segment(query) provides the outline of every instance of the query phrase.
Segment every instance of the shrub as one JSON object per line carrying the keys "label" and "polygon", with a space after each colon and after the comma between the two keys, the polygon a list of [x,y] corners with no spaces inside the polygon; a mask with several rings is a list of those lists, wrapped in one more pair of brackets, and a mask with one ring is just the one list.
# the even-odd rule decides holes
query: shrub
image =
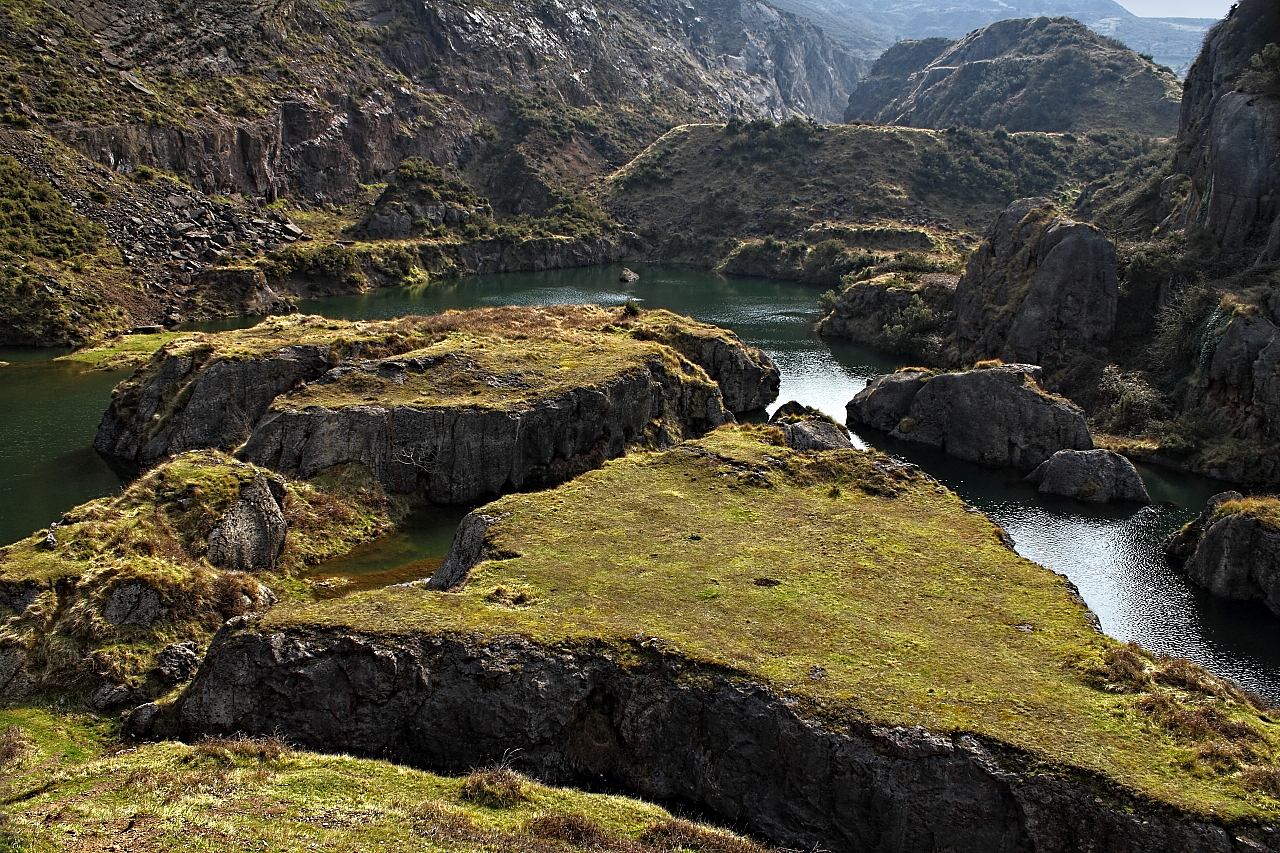
{"label": "shrub", "polygon": [[505,764],[500,764],[490,768],[473,771],[465,780],[462,787],[462,796],[469,801],[492,808],[508,808],[525,799],[525,778]]}

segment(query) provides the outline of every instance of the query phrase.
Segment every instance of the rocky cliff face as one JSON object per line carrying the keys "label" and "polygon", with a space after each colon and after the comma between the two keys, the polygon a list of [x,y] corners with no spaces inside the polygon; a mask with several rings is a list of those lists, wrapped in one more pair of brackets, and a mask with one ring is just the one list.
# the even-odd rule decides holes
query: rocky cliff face
{"label": "rocky cliff face", "polygon": [[[805,20],[755,0],[702,0],[697,4],[593,4],[571,8],[535,0],[491,8],[456,2],[424,6],[401,0],[361,0],[325,5],[304,0],[255,6],[211,0],[178,8],[157,2],[109,3],[60,0],[54,4],[100,43],[107,76],[143,100],[164,101],[185,87],[193,108],[176,127],[135,121],[72,122],[55,129],[59,139],[125,172],[145,163],[187,175],[206,193],[282,194],[320,201],[350,199],[361,182],[375,181],[410,155],[440,164],[475,165],[473,176],[507,193],[493,193],[498,203],[536,196],[536,185],[554,185],[557,171],[572,180],[604,170],[624,151],[647,139],[628,139],[614,122],[622,114],[643,108],[647,131],[660,130],[663,118],[806,115],[837,121],[861,65]],[[491,150],[481,121],[513,131],[515,143],[542,133],[530,146],[505,153]]]}
{"label": "rocky cliff face", "polygon": [[[146,466],[175,453],[202,447],[236,449],[242,458],[305,477],[338,465],[360,463],[391,492],[420,492],[437,503],[470,503],[508,491],[562,481],[642,443],[662,445],[733,420],[732,412],[762,408],[776,397],[780,377],[769,358],[720,329],[660,311],[640,315],[576,306],[553,309],[485,310],[380,324],[331,324],[318,318],[279,320],[270,328],[187,340],[157,354],[147,366],[117,388],[94,443],[98,451]],[[393,358],[359,358],[362,350],[390,348]],[[472,336],[452,340],[444,330],[469,329]]]}
{"label": "rocky cliff face", "polygon": [[1257,849],[1217,826],[1122,802],[1085,780],[1019,771],[995,747],[968,736],[943,736],[918,728],[889,728],[846,719],[837,730],[817,723],[792,702],[767,689],[670,656],[652,654],[627,664],[609,652],[547,648],[518,637],[496,637],[480,643],[435,634],[400,638],[304,629],[262,633],[249,624],[232,623],[219,634],[181,706],[182,727],[188,736],[235,733],[274,734],[311,748],[375,756],[455,773],[511,755],[517,767],[556,784],[607,783],[654,799],[683,801],[790,848],[844,851],[933,849],[943,842],[958,849],[997,851],[1142,850],[1178,852]]}
{"label": "rocky cliff face", "polygon": [[993,130],[999,125],[1011,131],[1080,132],[1102,128],[1123,128],[1161,136],[1171,136],[1177,124],[1179,89],[1175,76],[1116,41],[1098,35],[1071,18],[1031,18],[1000,21],[973,32],[955,43],[938,39],[898,44],[881,57],[851,96],[844,119],[940,129],[957,124]]}
{"label": "rocky cliff face", "polygon": [[983,369],[933,375],[912,371],[879,377],[856,395],[847,406],[849,427],[864,425],[882,429],[889,428],[893,437],[939,448],[949,455],[975,462],[1026,469],[1035,468],[1061,450],[1092,450],[1092,441],[1082,410],[1068,400],[1047,394],[1041,386],[1042,369],[1034,365],[1006,364]]}
{"label": "rocky cliff face", "polygon": [[1191,177],[1184,205],[1170,218],[1173,225],[1204,228],[1220,251],[1247,261],[1280,259],[1280,144],[1280,92],[1275,87],[1278,56],[1254,69],[1253,56],[1261,58],[1267,44],[1280,41],[1280,11],[1269,0],[1243,0],[1207,37],[1202,52],[1187,76],[1178,131],[1177,171]]}
{"label": "rocky cliff face", "polygon": [[1057,367],[1079,352],[1108,341],[1114,328],[1118,291],[1115,245],[1096,228],[1062,217],[1047,199],[1022,199],[1013,203],[998,217],[977,251],[972,255],[955,290],[957,334],[962,355],[972,359],[996,358]]}
{"label": "rocky cliff face", "polygon": [[1262,601],[1272,612],[1280,613],[1280,534],[1275,523],[1276,500],[1272,498],[1245,499],[1236,491],[1213,496],[1200,516],[1181,531],[1170,536],[1162,546],[1166,557],[1194,583],[1215,595],[1229,599]]}

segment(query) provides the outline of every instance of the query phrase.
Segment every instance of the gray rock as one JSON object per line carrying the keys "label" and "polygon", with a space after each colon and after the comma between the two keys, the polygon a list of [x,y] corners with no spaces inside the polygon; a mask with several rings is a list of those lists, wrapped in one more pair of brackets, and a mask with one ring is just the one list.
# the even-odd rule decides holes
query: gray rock
{"label": "gray rock", "polygon": [[126,583],[116,588],[111,594],[103,609],[103,619],[114,625],[135,625],[149,628],[154,621],[164,616],[168,612],[163,606],[158,592],[145,584],[136,581]]}
{"label": "gray rock", "polygon": [[159,706],[154,703],[148,702],[122,713],[122,728],[125,736],[133,738],[144,738],[150,734],[155,721],[159,713]]}
{"label": "gray rock", "polygon": [[174,685],[189,679],[199,666],[199,657],[196,644],[190,641],[167,645],[159,654],[157,660],[156,674],[162,682],[168,685]]}
{"label": "gray rock", "polygon": [[691,680],[674,679],[667,661],[620,660],[606,648],[540,646],[525,638],[498,635],[470,645],[455,635],[376,636],[296,627],[263,631],[240,621],[221,630],[178,710],[183,737],[230,734],[277,735],[303,747],[371,756],[446,773],[462,773],[510,754],[520,770],[551,784],[567,785],[606,775],[613,785],[644,798],[681,802],[784,847],[838,852],[935,850],[941,838],[954,850],[1010,853],[1088,849],[1094,853],[1219,853],[1275,846],[1237,845],[1223,826],[1139,800],[1121,798],[1073,773],[1030,772],[972,736],[932,732],[920,727],[885,727],[853,718],[829,728],[768,687],[709,671]]}
{"label": "gray rock", "polygon": [[307,478],[334,466],[359,462],[392,493],[422,492],[433,503],[473,504],[506,492],[562,482],[622,454],[630,446],[649,439],[655,423],[668,433],[698,434],[732,420],[718,391],[669,372],[660,356],[647,361],[644,369],[623,375],[596,388],[579,388],[519,411],[458,407],[446,408],[364,405],[335,410],[323,408],[277,409],[263,418],[237,455],[244,460]]}
{"label": "gray rock", "polygon": [[107,682],[100,685],[90,699],[89,703],[92,708],[99,711],[105,710],[128,702],[131,696],[131,691],[123,686]]}
{"label": "gray rock", "polygon": [[853,448],[848,430],[825,415],[811,410],[796,401],[790,401],[779,408],[770,419],[770,424],[782,430],[787,446],[799,451],[821,451]]}
{"label": "gray rock", "polygon": [[1116,248],[1097,228],[1062,217],[1047,199],[1033,198],[1014,201],[997,219],[977,251],[970,258],[955,292],[957,334],[963,356],[977,360],[989,358],[1054,366],[1065,363],[1074,354],[1109,340],[1114,329],[1118,292]]}
{"label": "gray rock", "polygon": [[640,276],[629,268],[624,268],[620,274],[619,281],[625,283],[633,283],[640,280]]}
{"label": "gray rock", "polygon": [[35,688],[35,681],[27,667],[28,659],[24,650],[15,646],[0,647],[0,697],[7,699],[19,699],[28,695]]}
{"label": "gray rock", "polygon": [[846,405],[847,424],[851,429],[860,426],[867,426],[887,432],[893,430],[908,413],[915,396],[933,374],[929,372],[913,371],[903,371],[897,373],[878,376],[870,382]]}
{"label": "gray rock", "polygon": [[1275,613],[1280,614],[1280,532],[1255,518],[1239,513],[1230,513],[1215,519],[1224,503],[1242,498],[1238,492],[1224,492],[1211,498],[1205,510],[1196,520],[1168,538],[1163,545],[1164,554],[1194,583],[1220,597],[1237,600],[1259,600]]}
{"label": "gray rock", "polygon": [[209,536],[207,557],[211,564],[229,570],[253,572],[272,570],[283,549],[287,534],[287,523],[282,509],[265,476],[259,474],[252,482],[242,485],[237,502],[227,510]]}
{"label": "gray rock", "polygon": [[1041,493],[1075,498],[1086,502],[1101,503],[1116,501],[1128,501],[1150,504],[1150,498],[1140,476],[1131,462],[1127,458],[1108,450],[1097,449],[1088,451],[1068,450],[1059,451],[1037,467],[1026,479],[1039,487]]}
{"label": "gray rock", "polygon": [[450,590],[460,587],[468,578],[472,569],[486,557],[485,537],[491,525],[503,517],[475,512],[471,512],[460,523],[448,554],[436,571],[424,584],[427,589],[438,590]]}
{"label": "gray rock", "polygon": [[937,447],[952,456],[979,463],[1014,467],[1029,471],[1062,449],[1089,450],[1093,445],[1082,410],[1070,401],[1047,394],[1040,385],[1041,367],[1023,364],[1004,364],[985,369],[935,375],[922,385],[912,399],[909,410],[890,433],[896,439]]}

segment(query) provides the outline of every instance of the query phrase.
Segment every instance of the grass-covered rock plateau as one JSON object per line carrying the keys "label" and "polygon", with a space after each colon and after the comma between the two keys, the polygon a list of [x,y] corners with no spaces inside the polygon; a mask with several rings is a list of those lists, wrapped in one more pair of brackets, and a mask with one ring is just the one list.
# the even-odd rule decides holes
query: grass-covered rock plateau
{"label": "grass-covered rock plateau", "polygon": [[359,464],[391,493],[419,494],[436,503],[473,503],[513,489],[533,488],[562,481],[636,446],[665,446],[733,420],[733,413],[761,409],[777,396],[778,371],[766,355],[745,346],[730,332],[662,311],[570,307],[485,309],[372,323],[335,322],[316,317],[278,318],[241,332],[189,336],[170,341],[115,392],[94,444],[100,451],[143,465],[195,447],[234,450],[241,459],[305,478],[345,465]]}
{"label": "grass-covered rock plateau", "polygon": [[509,495],[473,513],[448,559],[462,562],[462,583],[442,592],[418,585],[358,593],[331,601],[279,603],[259,619],[234,621],[221,629],[190,688],[156,715],[157,731],[176,727],[189,737],[277,734],[303,747],[384,758],[422,768],[459,773],[501,758],[548,783],[604,786],[693,806],[781,845],[837,851],[953,849],[1001,851],[1272,849],[1268,828],[1280,810],[1274,754],[1280,730],[1238,690],[1185,661],[1153,657],[1102,636],[1068,581],[1011,552],[999,528],[918,470],[868,451],[790,451],[777,427],[728,425],[670,450],[634,453],[547,492]]}

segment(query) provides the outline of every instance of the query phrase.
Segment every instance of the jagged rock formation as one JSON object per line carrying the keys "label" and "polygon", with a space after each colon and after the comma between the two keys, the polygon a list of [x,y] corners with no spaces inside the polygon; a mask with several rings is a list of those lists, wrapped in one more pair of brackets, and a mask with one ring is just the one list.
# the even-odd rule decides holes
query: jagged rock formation
{"label": "jagged rock formation", "polygon": [[[362,465],[390,492],[418,492],[439,503],[469,503],[507,491],[562,481],[642,443],[661,445],[733,420],[731,412],[761,408],[777,396],[778,370],[768,358],[723,330],[659,311],[633,316],[625,311],[569,306],[552,309],[497,309],[370,324],[334,324],[319,318],[283,320],[246,332],[188,340],[161,352],[138,375],[118,387],[94,445],[101,451],[145,465],[193,447],[238,448],[240,458],[304,477],[350,462]],[[369,349],[385,351],[391,358],[360,358]]]}
{"label": "jagged rock formation", "polygon": [[1280,42],[1280,10],[1269,0],[1243,0],[1207,37],[1204,48],[1187,77],[1178,132],[1177,172],[1189,176],[1185,201],[1168,224],[1184,228],[1195,226],[1206,230],[1220,251],[1244,261],[1280,259],[1280,90],[1276,84],[1280,54],[1256,69],[1251,66],[1252,58],[1263,54],[1267,44]]}
{"label": "jagged rock formation", "polygon": [[901,440],[937,447],[950,455],[978,463],[1033,469],[1061,450],[1090,450],[1094,446],[1082,411],[1068,400],[1047,394],[1040,384],[1043,372],[1037,365],[1003,364],[971,371],[930,375],[914,371],[878,377],[852,399],[847,407],[849,428],[865,425],[883,429],[891,423],[890,435]]}
{"label": "jagged rock formation", "polygon": [[1218,596],[1239,600],[1259,600],[1274,612],[1280,614],[1280,527],[1276,525],[1278,501],[1274,498],[1244,499],[1238,492],[1226,492],[1214,496],[1197,519],[1165,541],[1163,549],[1167,557],[1194,583]]}
{"label": "jagged rock formation", "polygon": [[945,351],[949,338],[954,336],[957,275],[943,273],[922,275],[917,283],[892,275],[852,284],[837,295],[830,310],[817,325],[818,334],[839,337],[923,360],[932,365],[945,366],[950,359]]}
{"label": "jagged rock formation", "polygon": [[973,32],[955,43],[939,39],[899,43],[885,52],[851,96],[844,120],[942,129],[955,124],[992,130],[1001,125],[1010,131],[1083,132],[1104,128],[1123,128],[1160,136],[1171,136],[1176,128],[1180,91],[1175,76],[1116,41],[1096,34],[1072,18],[1042,18],[1003,20]]}
{"label": "jagged rock formation", "polygon": [[1003,763],[999,753],[975,738],[850,722],[837,732],[805,717],[793,704],[766,688],[707,672],[687,686],[673,681],[660,660],[627,666],[606,652],[551,650],[517,637],[496,637],[477,647],[450,636],[380,637],[302,628],[267,634],[240,623],[221,632],[180,706],[186,734],[278,734],[306,747],[378,757],[458,773],[512,753],[516,765],[547,781],[564,785],[601,777],[646,797],[687,801],[784,845],[849,853],[871,849],[926,850],[942,837],[959,849],[992,851],[1069,850],[1086,841],[1097,851],[1145,850],[1186,853],[1235,851],[1230,834],[1212,825],[1144,809],[1133,815],[1109,806],[1090,789],[1045,773],[1022,773]]}
{"label": "jagged rock formation", "polygon": [[1022,199],[1014,202],[998,217],[976,252],[971,257],[955,291],[957,337],[962,355],[973,360],[992,358],[1057,367],[1076,354],[1109,340],[1114,327],[1118,292],[1115,245],[1095,227],[1063,217],[1047,199]]}
{"label": "jagged rock formation", "polygon": [[1114,501],[1127,501],[1149,504],[1150,498],[1140,476],[1130,460],[1109,450],[1096,449],[1087,451],[1069,450],[1059,451],[1035,469],[1026,479],[1039,487],[1039,493],[1069,497],[1092,503],[1106,503]]}
{"label": "jagged rock formation", "polygon": [[280,501],[285,493],[279,483],[258,474],[250,483],[241,485],[238,501],[228,509],[209,536],[207,557],[210,563],[223,569],[246,572],[256,572],[274,569],[276,562],[284,548],[288,527]]}
{"label": "jagged rock formation", "polygon": [[[172,86],[191,80],[212,109],[195,109],[180,127],[98,120],[57,128],[60,139],[119,170],[150,163],[188,176],[205,192],[300,196],[319,201],[351,198],[360,183],[376,180],[410,155],[441,164],[469,165],[498,205],[546,204],[555,185],[600,171],[638,141],[610,134],[618,114],[644,105],[651,117],[807,115],[837,121],[861,65],[805,20],[754,0],[702,0],[696,5],[594,4],[572,10],[537,1],[491,8],[456,2],[426,8],[403,0],[370,0],[334,7],[308,2],[249,6],[212,0],[179,9],[157,2],[129,3],[58,0],[64,28],[82,26],[103,46],[101,56],[87,57],[143,102],[165,102]],[[547,136],[480,164],[488,142],[477,126],[485,121],[511,127],[520,143],[531,132]],[[223,77],[253,93],[230,96],[209,83]],[[269,64],[279,56],[293,60],[287,74]],[[513,44],[537,45],[536,51],[511,50]],[[600,123],[589,129],[588,113]]]}
{"label": "jagged rock formation", "polygon": [[778,408],[768,422],[782,431],[787,446],[799,451],[815,451],[845,449],[853,447],[847,429],[819,411],[804,406],[796,401],[789,401]]}

